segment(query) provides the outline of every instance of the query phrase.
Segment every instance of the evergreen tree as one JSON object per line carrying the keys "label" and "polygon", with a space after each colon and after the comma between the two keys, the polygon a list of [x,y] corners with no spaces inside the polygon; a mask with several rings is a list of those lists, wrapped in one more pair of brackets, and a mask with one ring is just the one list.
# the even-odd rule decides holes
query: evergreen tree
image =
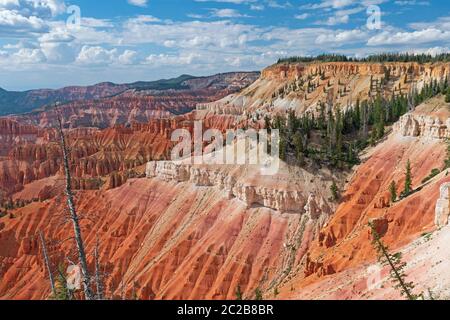
{"label": "evergreen tree", "polygon": [[446,103],[450,103],[450,89],[447,89],[447,92],[445,97],[445,101]]}
{"label": "evergreen tree", "polygon": [[365,101],[362,103],[361,112],[361,135],[363,139],[366,139],[368,134],[368,106],[367,101]]}
{"label": "evergreen tree", "polygon": [[391,202],[394,203],[397,199],[397,187],[395,181],[392,181],[389,188],[390,193],[391,197]]}
{"label": "evergreen tree", "polygon": [[401,295],[406,297],[409,300],[416,300],[420,297],[412,293],[412,291],[415,287],[413,283],[406,280],[407,277],[404,270],[406,266],[406,263],[402,262],[402,257],[401,253],[393,254],[389,253],[389,249],[383,242],[373,222],[369,222],[369,227],[370,227],[373,239],[373,247],[377,250],[380,262],[384,265],[389,266],[391,270],[390,275],[391,280],[394,284],[394,288],[400,290]]}
{"label": "evergreen tree", "polygon": [[335,126],[335,123],[333,114],[331,110],[331,106],[329,106],[328,112],[327,127],[328,147],[328,152],[331,156],[333,148],[333,147],[335,143],[335,135],[333,134],[333,130]]}
{"label": "evergreen tree", "polygon": [[411,194],[412,190],[412,180],[411,167],[410,160],[408,160],[406,168],[405,177],[405,185],[403,194],[405,197]]}
{"label": "evergreen tree", "polygon": [[276,298],[279,294],[279,291],[277,287],[275,287],[274,291],[274,295]]}
{"label": "evergreen tree", "polygon": [[376,139],[380,139],[384,136],[385,132],[385,110],[383,110],[382,101],[381,97],[379,96],[378,96],[375,102],[375,118],[376,124],[375,122],[376,128],[375,127],[376,132],[376,136],[375,134]]}
{"label": "evergreen tree", "polygon": [[286,139],[284,135],[280,135],[279,151],[280,155],[280,159],[284,161],[288,160],[287,159],[287,143]]}
{"label": "evergreen tree", "polygon": [[260,289],[258,287],[255,291],[255,300],[260,301],[264,300],[263,299],[262,293]]}
{"label": "evergreen tree", "polygon": [[236,297],[236,300],[240,301],[243,300],[243,293],[242,293],[240,285],[238,285],[235,293]]}
{"label": "evergreen tree", "polygon": [[330,186],[330,190],[332,194],[333,200],[336,201],[338,200],[340,196],[339,195],[339,190],[337,185],[333,180],[333,183],[331,187]]}
{"label": "evergreen tree", "polygon": [[295,111],[293,110],[289,110],[288,114],[287,123],[287,131],[288,137],[292,137],[298,129],[298,120],[295,114]]}
{"label": "evergreen tree", "polygon": [[353,122],[355,130],[359,130],[360,128],[361,119],[360,100],[358,99],[356,104],[355,109],[353,113]]}
{"label": "evergreen tree", "polygon": [[271,126],[271,122],[270,118],[266,115],[264,119],[265,125],[265,129],[267,129],[270,133]]}
{"label": "evergreen tree", "polygon": [[294,136],[293,139],[293,143],[295,150],[296,157],[300,164],[303,164],[304,160],[304,146],[301,135],[298,131]]}
{"label": "evergreen tree", "polygon": [[342,154],[343,143],[342,130],[342,118],[340,109],[338,106],[336,113],[335,127],[335,131],[334,134],[335,134],[336,152],[337,158],[340,159]]}
{"label": "evergreen tree", "polygon": [[326,127],[326,121],[325,106],[322,102],[320,105],[320,115],[319,115],[317,128],[321,130],[324,130]]}

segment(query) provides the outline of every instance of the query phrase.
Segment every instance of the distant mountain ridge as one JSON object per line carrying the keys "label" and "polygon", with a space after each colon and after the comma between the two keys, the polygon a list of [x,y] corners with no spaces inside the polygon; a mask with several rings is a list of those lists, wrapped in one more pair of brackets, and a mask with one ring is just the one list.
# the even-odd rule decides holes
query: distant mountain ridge
{"label": "distant mountain ridge", "polygon": [[[120,124],[145,123],[152,119],[184,114],[193,110],[200,104],[216,101],[226,96],[239,92],[257,80],[261,73],[256,72],[234,72],[205,77],[195,77],[187,75],[183,75],[177,78],[150,82],[138,82],[130,84],[120,85],[105,83],[90,87],[70,87],[55,91],[49,91],[42,90],[29,93],[27,99],[17,101],[29,103],[21,106],[22,113],[13,115],[10,108],[6,109],[8,118],[12,118],[20,123],[42,127],[52,127],[57,123],[54,102],[60,102],[59,110],[66,126],[72,128],[87,127],[106,128]],[[10,93],[6,93],[6,97],[15,97]]]}
{"label": "distant mountain ridge", "polygon": [[[167,90],[189,90],[194,87],[196,87],[196,83],[201,82],[210,82],[236,73],[225,73],[207,77],[199,77],[188,75],[182,75],[176,78],[167,79],[163,79],[155,81],[141,81],[125,84],[118,84],[110,82],[104,82],[89,86],[70,86],[59,89],[40,89],[24,91],[10,91],[0,88],[0,116],[27,113],[34,110],[56,102],[67,103],[82,100],[88,100],[105,98],[114,96],[125,92],[129,90],[143,91],[150,90],[162,91]],[[241,74],[248,74],[256,79],[259,74],[258,72],[244,72]],[[224,83],[224,86],[228,84]]]}

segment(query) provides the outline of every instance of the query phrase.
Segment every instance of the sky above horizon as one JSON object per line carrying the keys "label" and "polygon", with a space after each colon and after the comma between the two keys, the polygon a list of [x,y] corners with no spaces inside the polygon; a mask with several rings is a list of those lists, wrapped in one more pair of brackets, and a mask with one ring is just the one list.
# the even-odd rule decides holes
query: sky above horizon
{"label": "sky above horizon", "polygon": [[260,70],[276,62],[278,58],[295,55],[316,55],[322,53],[338,53],[359,57],[381,52],[441,53],[450,51],[450,2],[434,0],[326,0],[311,1],[291,0],[100,0],[0,0],[0,87],[9,90],[24,90],[36,88],[57,88],[70,85],[87,85],[105,81],[123,83],[175,77],[184,74],[200,76],[223,72]]}

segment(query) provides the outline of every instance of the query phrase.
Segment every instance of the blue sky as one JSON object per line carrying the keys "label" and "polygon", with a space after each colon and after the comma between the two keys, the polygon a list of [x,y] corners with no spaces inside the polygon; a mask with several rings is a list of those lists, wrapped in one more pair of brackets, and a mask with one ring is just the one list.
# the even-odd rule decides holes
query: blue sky
{"label": "blue sky", "polygon": [[314,1],[292,0],[74,0],[0,0],[0,87],[10,90],[22,90],[34,88],[55,88],[70,85],[86,85],[104,81],[112,81],[118,83],[174,77],[183,74],[204,75],[237,70],[259,70],[275,62],[280,57],[295,55],[313,55],[321,53],[342,53],[351,56],[364,56],[375,52],[401,51],[439,53],[450,51],[450,1],[424,0],[321,0]]}

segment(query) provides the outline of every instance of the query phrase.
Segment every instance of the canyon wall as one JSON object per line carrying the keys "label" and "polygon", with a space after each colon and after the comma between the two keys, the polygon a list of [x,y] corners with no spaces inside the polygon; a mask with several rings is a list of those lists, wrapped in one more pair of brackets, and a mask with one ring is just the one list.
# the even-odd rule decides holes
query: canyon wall
{"label": "canyon wall", "polygon": [[[314,194],[305,194],[302,188],[284,187],[280,187],[254,183],[245,180],[247,179],[235,171],[240,173],[244,170],[249,170],[249,167],[243,168],[238,167],[233,169],[228,168],[225,170],[217,168],[205,166],[196,166],[184,164],[179,164],[168,161],[166,162],[149,162],[147,165],[146,174],[148,178],[154,178],[156,177],[168,182],[173,181],[177,183],[185,182],[189,182],[196,186],[211,187],[215,187],[222,191],[228,199],[236,198],[245,204],[246,208],[250,208],[254,206],[261,206],[281,212],[293,212],[301,214],[309,214],[310,218],[317,219],[321,214],[330,215],[332,209],[322,197],[318,197]],[[257,166],[253,170],[260,170]]]}
{"label": "canyon wall", "polygon": [[405,114],[394,126],[394,131],[404,136],[415,137],[425,137],[437,139],[446,139],[450,138],[450,118],[443,122],[439,117],[433,116],[418,115],[410,114]]}
{"label": "canyon wall", "polygon": [[[374,294],[368,287],[370,275],[363,268],[377,260],[377,254],[372,245],[368,221],[376,221],[384,243],[393,251],[402,250],[427,234],[432,234],[448,224],[449,212],[449,184],[450,178],[446,169],[448,129],[450,109],[441,96],[420,106],[414,111],[404,116],[394,127],[388,138],[364,155],[364,161],[357,169],[347,187],[341,203],[326,226],[320,232],[316,240],[312,242],[300,271],[281,291],[283,297],[296,298],[318,296],[325,298],[348,298]],[[411,164],[413,192],[409,196],[401,198],[394,202],[391,200],[390,187],[392,180],[396,183],[398,195],[403,190],[405,182],[405,170],[408,160]],[[407,256],[407,261],[411,263],[411,269],[415,266],[414,256]],[[421,279],[424,271],[416,270],[414,275]],[[437,169],[439,173],[429,178],[431,171]],[[389,292],[394,298],[401,298],[394,292]],[[354,280],[351,275],[353,272],[358,275]],[[410,250],[415,250],[413,245]]]}
{"label": "canyon wall", "polygon": [[198,105],[199,109],[222,114],[238,114],[260,112],[262,117],[267,114],[294,109],[299,115],[306,112],[318,113],[320,104],[331,104],[344,109],[355,104],[357,100],[363,101],[374,98],[379,94],[388,99],[393,95],[407,94],[412,90],[420,90],[424,85],[435,81],[440,82],[450,78],[450,63],[430,63],[426,64],[412,63],[369,63],[347,62],[331,62],[329,63],[303,63],[277,64],[263,70],[260,78],[254,83],[240,93],[228,96],[219,101]]}
{"label": "canyon wall", "polygon": [[[100,262],[106,278],[105,286],[107,297],[113,299],[137,297],[143,299],[235,299],[238,286],[246,299],[253,299],[255,290],[260,288],[268,299],[276,289],[282,298],[320,297],[349,298],[361,296],[366,288],[366,279],[354,285],[354,271],[376,262],[367,222],[376,221],[385,242],[394,251],[448,223],[448,178],[446,169],[426,183],[422,182],[434,168],[443,169],[446,158],[449,119],[448,108],[441,100],[436,102],[440,109],[420,107],[404,117],[394,126],[392,134],[375,147],[365,151],[355,174],[336,176],[324,167],[311,172],[286,166],[275,176],[262,176],[251,166],[225,166],[183,164],[167,161],[172,144],[170,137],[173,129],[184,128],[192,133],[194,120],[203,120],[205,128],[227,129],[247,126],[249,117],[263,118],[265,110],[272,115],[277,108],[309,110],[328,95],[343,105],[359,95],[339,92],[345,86],[364,97],[369,95],[370,79],[382,81],[386,66],[330,63],[271,67],[264,71],[260,80],[242,91],[210,104],[200,104],[195,112],[163,119],[152,119],[144,123],[129,123],[108,128],[69,128],[73,126],[116,123],[114,119],[132,118],[126,108],[117,113],[113,101],[141,101],[144,106],[149,101],[148,92],[134,92],[110,99],[104,106],[106,115],[87,107],[89,116],[78,114],[83,108],[81,103],[65,114],[68,142],[71,148],[70,164],[74,179],[77,206],[82,217],[82,229],[88,252],[92,252],[98,239],[100,244]],[[55,120],[44,111],[35,119],[25,117],[26,121],[0,120],[0,134],[4,140],[0,162],[0,187],[15,199],[39,199],[22,207],[13,208],[0,221],[0,299],[48,299],[50,291],[38,236],[41,230],[47,239],[53,270],[68,258],[75,261],[71,226],[65,223],[60,154],[54,129],[45,128]],[[390,71],[393,78],[384,89],[407,92],[414,82],[439,77],[449,72],[446,65],[393,64]],[[414,194],[392,203],[388,186],[395,180],[400,194],[404,185],[404,174],[407,160],[411,160]],[[340,205],[333,201],[330,188],[334,180],[342,184],[347,183]],[[160,97],[161,111],[183,112],[181,103],[172,105],[165,97]],[[317,83],[316,89],[298,88],[300,78]],[[94,261],[89,253],[89,266],[93,271]],[[180,101],[192,99],[179,96]],[[324,79],[318,74],[325,72]]]}

